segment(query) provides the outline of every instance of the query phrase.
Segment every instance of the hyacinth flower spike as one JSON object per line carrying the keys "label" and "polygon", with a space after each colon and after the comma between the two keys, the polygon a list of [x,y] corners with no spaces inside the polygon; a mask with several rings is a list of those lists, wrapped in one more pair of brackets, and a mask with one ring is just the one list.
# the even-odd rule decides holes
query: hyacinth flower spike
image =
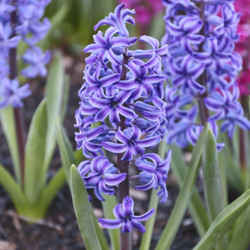
{"label": "hyacinth flower spike", "polygon": [[[135,44],[136,38],[130,38],[126,24],[136,24],[133,18],[134,10],[124,9],[125,4],[121,4],[116,7],[115,11],[97,24],[95,30],[104,25],[108,26],[105,32],[98,32],[94,37],[94,43],[87,46],[84,51],[91,54],[86,59],[86,66],[84,72],[84,82],[78,94],[80,98],[80,106],[75,115],[76,126],[79,130],[75,135],[78,149],[82,149],[83,154],[90,159],[81,163],[78,168],[87,189],[94,189],[97,198],[103,202],[103,194],[113,195],[117,194],[118,205],[113,209],[116,220],[105,218],[98,221],[106,228],[121,228],[121,248],[130,249],[130,234],[122,234],[131,232],[133,228],[145,233],[145,227],[139,222],[146,220],[153,215],[154,210],[149,211],[143,215],[134,215],[133,208],[134,201],[129,195],[129,179],[131,175],[130,168],[134,167],[133,163],[138,157],[142,157],[148,148],[156,146],[164,137],[167,132],[166,127],[167,123],[166,104],[164,100],[164,82],[166,78],[162,71],[162,56],[167,54],[167,45],[161,47],[156,39],[148,36],[140,36],[139,41],[149,44],[151,48],[144,50],[132,50],[131,46]],[[164,202],[167,198],[166,181],[170,158],[170,152],[165,161],[154,155],[148,155],[147,160],[156,162],[151,171],[142,167],[147,164],[141,163],[137,170],[144,172],[142,176],[148,176],[142,179],[138,189],[147,190],[160,187],[158,194]],[[154,179],[147,187],[143,186],[148,178]],[[112,155],[112,159],[107,159]],[[106,154],[107,158],[102,155]]]}

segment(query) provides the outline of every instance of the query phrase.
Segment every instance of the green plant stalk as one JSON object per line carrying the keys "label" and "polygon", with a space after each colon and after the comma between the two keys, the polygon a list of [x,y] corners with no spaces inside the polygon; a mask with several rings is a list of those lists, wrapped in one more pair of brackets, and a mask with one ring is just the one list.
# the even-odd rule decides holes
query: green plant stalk
{"label": "green plant stalk", "polygon": [[102,250],[95,228],[92,215],[91,207],[88,200],[88,195],[84,184],[81,177],[76,168],[73,164],[71,167],[70,176],[70,183],[73,202],[75,212],[82,237],[87,250]]}
{"label": "green plant stalk", "polygon": [[229,185],[233,186],[237,191],[241,193],[244,192],[244,186],[240,172],[240,168],[238,166],[238,162],[234,153],[230,147],[230,143],[226,134],[221,134],[222,138],[222,139],[225,143],[225,145],[223,149],[222,149],[220,153],[222,158],[224,159],[228,169],[227,172],[227,174]]}
{"label": "green plant stalk", "polygon": [[6,171],[4,167],[0,164],[0,182],[2,186],[3,186],[7,193],[10,197],[12,201],[16,208],[22,206],[24,206],[27,202],[27,201],[23,193],[21,188],[16,182],[10,174]]}
{"label": "green plant stalk", "polygon": [[[14,108],[14,121],[17,139],[18,151],[19,164],[20,168],[21,180],[21,185],[25,184],[24,183],[25,167],[25,140],[23,124],[20,108]],[[13,80],[17,78],[17,63],[16,52],[16,48],[11,48],[9,51],[9,60],[10,64],[9,69],[10,70],[9,77],[12,81]],[[13,30],[13,34],[12,32],[11,37],[15,36],[15,30],[17,19],[17,15],[15,10],[11,14],[11,23]],[[16,6],[16,0],[13,0],[13,6]]]}
{"label": "green plant stalk", "polygon": [[204,185],[205,197],[208,209],[208,213],[210,221],[211,222],[215,221],[214,220],[217,216],[224,208],[224,200],[221,182],[220,169],[219,171],[218,155],[216,147],[216,142],[212,132],[209,128],[208,135],[208,136],[206,148],[204,152],[204,167],[203,171],[204,179]]}
{"label": "green plant stalk", "polygon": [[[208,134],[207,143],[206,147],[204,151],[204,166],[203,170],[204,182],[204,188],[206,204],[207,204],[208,214],[211,224],[221,211],[225,208],[225,204],[223,195],[221,175],[220,170],[218,159],[218,154],[216,146],[216,142],[212,131],[209,127]],[[225,249],[227,243],[225,238],[223,238],[223,241],[218,244],[216,248],[221,250]]]}
{"label": "green plant stalk", "polygon": [[15,127],[14,113],[13,108],[12,106],[9,106],[5,108],[0,110],[0,115],[2,127],[7,140],[8,146],[11,156],[12,162],[13,162],[15,177],[17,182],[20,187],[22,186],[21,174],[20,169],[19,154],[18,149],[16,132]]}
{"label": "green plant stalk", "polygon": [[[154,213],[151,217],[151,218],[147,220],[145,225],[146,229],[146,231],[143,235],[140,247],[140,250],[149,250],[152,236],[153,230],[154,225],[157,212],[158,205],[159,201],[159,198],[157,194],[158,191],[154,189],[153,189],[151,193],[149,206],[148,209],[149,210],[153,208],[155,209]],[[165,140],[165,136],[164,139],[160,142],[158,150],[158,153],[161,158],[164,159],[166,155],[167,147]]]}
{"label": "green plant stalk", "polygon": [[[114,219],[115,219],[115,217],[112,211],[116,204],[117,204],[115,196],[105,195],[104,193],[104,197],[105,201],[101,203],[104,211],[105,218]],[[112,250],[119,250],[120,246],[119,229],[110,229],[108,230],[111,242]]]}
{"label": "green plant stalk", "polygon": [[[217,217],[211,225],[209,229],[200,241],[195,247],[193,250],[210,250],[214,248],[217,243],[233,225],[238,218],[245,210],[250,204],[250,189],[249,189],[236,200],[224,209]],[[239,249],[238,247],[235,249]]]}
{"label": "green plant stalk", "polygon": [[64,86],[64,69],[62,63],[62,57],[58,52],[53,60],[50,70],[47,77],[45,95],[47,102],[47,127],[46,140],[44,160],[42,168],[40,177],[42,181],[42,187],[46,184],[48,168],[52,158],[55,148],[56,144],[55,121],[55,117],[60,116],[61,121],[65,117],[61,114],[64,98],[63,94]]}
{"label": "green plant stalk", "polygon": [[221,179],[222,192],[224,200],[224,206],[225,208],[228,204],[228,187],[227,176],[227,172],[226,159],[225,160],[224,155],[222,151],[218,152],[218,157],[219,167]]}
{"label": "green plant stalk", "polygon": [[[205,208],[202,199],[199,194],[195,186],[194,185],[193,190],[190,199],[189,206],[189,210],[197,230],[201,238],[205,233],[210,225],[209,219]],[[188,167],[184,161],[183,156],[181,149],[175,146],[171,146],[172,153],[172,157],[171,164],[174,175],[177,179],[180,188],[182,188],[187,175]]]}
{"label": "green plant stalk", "polygon": [[91,206],[92,219],[93,221],[94,226],[98,240],[102,250],[109,250],[109,246],[105,237],[102,230],[99,225],[96,217],[94,213],[93,207]]}
{"label": "green plant stalk", "polygon": [[44,206],[44,210],[48,210],[47,209],[59,191],[65,183],[66,181],[66,177],[64,171],[64,170],[61,166],[59,169],[50,181],[43,189],[40,196],[39,200],[42,205],[43,208]]}
{"label": "green plant stalk", "polygon": [[250,244],[250,236],[249,238],[250,232],[250,206],[249,206],[237,221],[235,224],[236,224],[236,227],[233,234],[231,239],[228,245],[228,249],[226,250],[244,249],[248,249],[247,248]]}
{"label": "green plant stalk", "polygon": [[142,240],[140,246],[140,250],[149,250],[152,236],[153,230],[154,225],[157,212],[158,205],[159,201],[159,198],[157,194],[158,191],[154,189],[153,189],[151,193],[150,201],[148,209],[149,210],[153,208],[155,209],[154,213],[151,217],[151,218],[147,220],[145,225],[146,229],[146,231],[143,235]]}
{"label": "green plant stalk", "polygon": [[62,163],[65,173],[67,181],[70,188],[70,167],[72,164],[76,164],[74,153],[68,138],[63,128],[60,123],[59,117],[57,117],[55,123],[56,121],[56,131],[57,141],[59,146],[60,158],[61,156]]}
{"label": "green plant stalk", "polygon": [[179,226],[183,217],[188,204],[188,201],[191,194],[198,171],[200,161],[202,156],[204,145],[206,144],[208,129],[207,124],[203,130],[194,148],[188,170],[186,178],[183,186],[179,194],[176,202],[170,217],[166,226],[156,247],[156,250],[162,250],[169,249],[177,232]]}
{"label": "green plant stalk", "polygon": [[25,194],[30,204],[35,204],[37,201],[42,190],[43,186],[42,178],[40,178],[42,173],[42,168],[44,163],[46,150],[46,139],[48,122],[47,121],[47,107],[46,100],[43,100],[39,105],[36,111],[33,116],[31,123],[27,140],[25,154],[26,154],[25,161],[25,167],[26,167],[24,183],[24,188]]}

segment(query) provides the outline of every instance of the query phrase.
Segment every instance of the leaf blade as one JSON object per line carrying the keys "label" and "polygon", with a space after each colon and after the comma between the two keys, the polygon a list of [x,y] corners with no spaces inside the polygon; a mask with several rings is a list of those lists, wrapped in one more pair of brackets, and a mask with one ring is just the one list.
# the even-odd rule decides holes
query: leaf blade
{"label": "leaf blade", "polygon": [[175,236],[181,221],[184,215],[193,186],[198,172],[199,164],[203,151],[204,144],[206,143],[207,133],[207,124],[203,130],[194,148],[187,175],[186,179],[182,188],[178,196],[177,200],[173,209],[170,217],[166,226],[156,247],[156,250],[169,249]]}
{"label": "leaf blade", "polygon": [[40,192],[42,188],[42,180],[40,177],[42,172],[42,168],[44,163],[45,153],[46,138],[47,132],[47,115],[46,100],[44,99],[39,105],[34,114],[31,123],[29,131],[26,145],[25,156],[25,170],[24,187],[24,191],[27,198],[30,203],[34,204],[38,198]]}
{"label": "leaf blade", "polygon": [[249,206],[250,202],[250,189],[249,189],[236,200],[224,209],[217,217],[211,225],[207,232],[193,250],[207,250],[212,249],[219,240],[219,239],[223,237],[224,235],[230,228],[237,219],[240,214]]}
{"label": "leaf blade", "polygon": [[87,249],[90,250],[94,249],[97,250],[102,250],[96,233],[92,216],[91,207],[88,200],[88,195],[84,184],[81,177],[76,168],[73,164],[71,167],[70,174],[70,181],[71,191],[73,202],[74,208],[78,223],[79,228],[84,242]]}

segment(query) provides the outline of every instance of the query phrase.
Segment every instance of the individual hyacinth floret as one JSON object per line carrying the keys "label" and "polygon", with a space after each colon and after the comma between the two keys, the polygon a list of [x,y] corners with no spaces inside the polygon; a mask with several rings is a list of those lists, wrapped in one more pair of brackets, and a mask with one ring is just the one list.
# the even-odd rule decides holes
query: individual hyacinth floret
{"label": "individual hyacinth floret", "polygon": [[134,204],[133,200],[130,196],[126,196],[123,200],[122,204],[117,204],[113,210],[114,215],[117,219],[99,219],[98,221],[105,227],[111,229],[113,229],[121,227],[122,229],[122,233],[131,232],[133,227],[140,231],[144,233],[145,231],[145,227],[139,222],[149,219],[152,215],[154,211],[154,208],[150,210],[146,213],[142,215],[138,215],[138,216],[134,215],[134,210],[133,212]]}
{"label": "individual hyacinth floret", "polygon": [[141,174],[132,177],[137,180],[136,187],[143,191],[152,188],[159,189],[159,195],[163,203],[167,197],[166,182],[170,161],[170,151],[167,155],[165,161],[155,154],[145,154],[147,148],[156,146],[165,137],[167,124],[166,103],[164,99],[164,83],[165,77],[162,72],[162,55],[167,54],[167,45],[160,47],[157,40],[148,36],[142,36],[138,39],[150,46],[144,50],[131,50],[130,47],[136,43],[137,38],[131,37],[125,24],[129,23],[134,25],[133,10],[124,9],[125,4],[121,4],[116,7],[115,12],[99,22],[95,27],[96,29],[103,25],[109,26],[104,33],[100,31],[94,36],[94,43],[87,46],[83,51],[91,54],[86,59],[86,66],[84,72],[84,83],[79,91],[80,105],[75,115],[78,131],[75,136],[77,148],[82,150],[84,156],[90,159],[79,164],[78,168],[87,189],[94,189],[97,198],[101,201],[105,200],[103,194],[114,195],[117,188],[119,195],[119,203],[114,209],[114,213],[117,220],[102,219],[98,220],[105,228],[113,228],[122,227],[122,232],[129,232],[134,228],[144,232],[144,227],[138,221],[146,220],[152,215],[153,209],[144,215],[138,216],[134,215],[133,206],[134,202],[129,194],[128,180],[131,176],[129,169],[134,165]]}
{"label": "individual hyacinth floret", "polygon": [[[163,0],[163,3],[166,7],[166,14],[164,18],[166,25],[166,33],[162,40],[162,44],[169,44],[168,52],[164,59],[164,72],[169,76],[167,86],[165,90],[165,97],[167,102],[168,128],[167,142],[176,144],[181,147],[185,147],[189,144],[195,144],[202,130],[205,123],[208,122],[217,138],[218,132],[217,125],[223,132],[227,132],[231,138],[237,125],[244,129],[250,129],[250,122],[243,115],[243,110],[238,100],[238,89],[236,78],[241,68],[242,61],[240,56],[234,51],[235,43],[238,39],[237,28],[240,16],[234,9],[233,1],[220,0],[197,0],[193,1],[189,0],[183,0],[179,1],[171,0]],[[216,148],[220,149],[223,145],[218,143]]]}
{"label": "individual hyacinth floret", "polygon": [[[15,60],[17,60],[16,53],[10,53],[11,50],[17,49],[19,42],[22,41],[28,45],[28,48],[22,57],[24,63],[30,65],[20,71],[21,74],[27,78],[33,78],[39,75],[43,77],[46,76],[47,72],[45,66],[49,61],[51,56],[49,51],[46,51],[44,55],[42,51],[36,44],[46,35],[48,30],[50,27],[50,21],[46,18],[41,19],[44,14],[45,7],[49,4],[50,0],[0,0],[0,55],[1,65],[8,65]],[[22,101],[25,98],[30,95],[29,85],[20,86],[16,74],[16,69],[4,66],[6,70],[1,70],[0,75],[0,88],[2,89],[0,95],[1,107],[5,107],[7,105],[11,105],[16,108],[23,106]],[[7,87],[6,83],[12,85]]]}

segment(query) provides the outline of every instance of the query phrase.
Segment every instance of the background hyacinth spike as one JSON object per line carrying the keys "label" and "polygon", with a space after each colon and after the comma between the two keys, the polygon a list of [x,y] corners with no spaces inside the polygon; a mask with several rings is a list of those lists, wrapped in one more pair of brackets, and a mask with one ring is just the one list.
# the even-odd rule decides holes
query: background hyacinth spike
{"label": "background hyacinth spike", "polygon": [[[18,45],[21,40],[29,46],[22,58],[25,63],[30,65],[21,71],[21,74],[28,78],[33,78],[39,75],[44,78],[47,74],[47,70],[45,66],[50,60],[51,56],[49,51],[43,53],[41,49],[34,45],[46,36],[51,24],[47,18],[40,20],[43,16],[45,7],[50,3],[50,0],[45,0],[41,1],[35,0],[29,0],[25,1],[21,0],[11,1],[2,0],[0,4],[0,57],[4,62],[5,64],[9,64],[17,59],[14,52],[10,57],[10,51],[17,49]],[[17,75],[12,74],[18,70],[7,68],[0,74],[0,86],[2,89],[0,93],[1,108],[11,105],[16,108],[23,107],[22,100],[31,94],[27,84],[18,89],[16,81]],[[6,86],[7,83],[14,86]]]}
{"label": "background hyacinth spike", "polygon": [[[190,143],[194,145],[201,131],[201,127],[207,122],[217,122],[217,125],[224,133],[226,130],[231,138],[237,125],[244,129],[250,129],[250,123],[244,116],[243,110],[238,100],[239,95],[236,78],[241,68],[242,60],[239,54],[234,51],[235,47],[235,43],[238,39],[237,28],[240,16],[234,9],[233,1],[198,1],[162,1],[166,7],[166,14],[164,18],[166,25],[166,33],[162,40],[162,44],[168,44],[169,48],[166,56],[164,56],[164,71],[169,76],[165,95],[168,101],[167,108],[169,112],[168,123],[167,127],[169,131],[167,138],[167,142],[177,144],[178,146],[185,147]],[[190,116],[188,110],[194,110],[194,107],[200,111]],[[189,95],[186,103],[182,100]],[[219,149],[222,144],[217,144]],[[173,92],[172,87],[176,90]]]}

